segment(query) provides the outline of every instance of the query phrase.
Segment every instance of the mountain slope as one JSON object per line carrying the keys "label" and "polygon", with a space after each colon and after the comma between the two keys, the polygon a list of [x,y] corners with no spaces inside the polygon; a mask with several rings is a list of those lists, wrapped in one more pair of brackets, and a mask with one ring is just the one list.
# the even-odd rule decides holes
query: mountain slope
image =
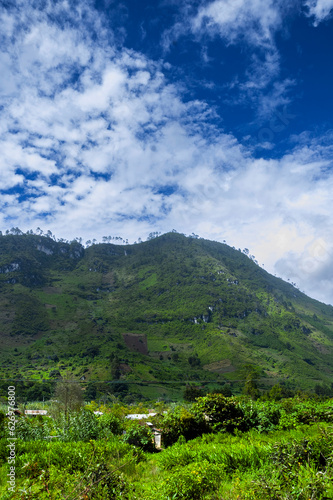
{"label": "mountain slope", "polygon": [[61,375],[89,381],[109,380],[116,381],[109,390],[135,391],[149,396],[161,381],[179,388],[189,380],[214,381],[237,380],[243,377],[243,366],[250,363],[261,369],[261,383],[272,384],[278,380],[287,381],[291,386],[307,388],[319,382],[332,381],[333,323],[333,308],[309,298],[289,284],[270,275],[242,253],[224,244],[186,237],[176,233],[169,233],[144,243],[133,245],[98,244],[85,249],[76,241],[69,244],[33,234],[0,236],[0,306],[2,378],[47,379]]}

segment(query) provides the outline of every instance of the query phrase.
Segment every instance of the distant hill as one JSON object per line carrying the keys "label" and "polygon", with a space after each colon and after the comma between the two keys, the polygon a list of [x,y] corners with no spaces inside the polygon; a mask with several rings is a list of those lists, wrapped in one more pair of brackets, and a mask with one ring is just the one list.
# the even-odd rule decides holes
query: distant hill
{"label": "distant hill", "polygon": [[112,381],[107,388],[111,392],[123,391],[148,397],[168,394],[182,390],[186,381],[201,381],[211,385],[242,379],[245,365],[254,365],[260,374],[260,384],[269,386],[279,381],[293,388],[310,388],[319,383],[332,382],[333,357],[333,308],[308,297],[286,282],[269,274],[243,253],[224,244],[185,236],[177,233],[168,233],[143,243],[131,245],[95,244],[85,249],[77,240],[70,243],[55,241],[50,237],[27,234],[0,236],[0,271],[1,379],[54,379],[60,376],[89,382]]}

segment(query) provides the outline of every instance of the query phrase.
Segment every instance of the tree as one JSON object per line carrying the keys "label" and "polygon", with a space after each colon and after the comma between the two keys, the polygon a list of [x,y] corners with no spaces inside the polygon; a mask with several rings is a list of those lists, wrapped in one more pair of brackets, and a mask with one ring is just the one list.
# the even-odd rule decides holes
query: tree
{"label": "tree", "polygon": [[228,432],[232,432],[237,428],[242,429],[244,422],[244,411],[238,404],[237,400],[232,397],[226,397],[221,394],[208,394],[207,396],[199,398],[193,406],[193,410],[205,416],[208,420],[209,424],[213,430],[224,430]]}
{"label": "tree", "polygon": [[119,380],[121,375],[120,365],[120,361],[118,357],[118,356],[113,353],[112,353],[110,357],[110,372],[111,380]]}
{"label": "tree", "polygon": [[256,381],[260,376],[260,369],[250,364],[246,364],[248,365],[244,365],[242,370],[244,375],[245,380],[245,384],[243,390],[244,394],[249,396],[253,399],[257,399],[260,395]]}
{"label": "tree", "polygon": [[324,385],[316,384],[314,388],[315,393],[319,396],[330,397],[332,397],[333,395],[333,385],[332,383],[330,388],[329,386],[322,384]]}
{"label": "tree", "polygon": [[232,397],[233,395],[231,388],[229,384],[224,384],[221,388],[215,391],[215,393],[217,393],[221,394],[226,397]]}
{"label": "tree", "polygon": [[194,356],[189,356],[188,359],[188,363],[193,367],[199,367],[201,365],[201,361],[196,352]]}
{"label": "tree", "polygon": [[150,429],[146,426],[138,422],[132,421],[128,423],[125,434],[123,436],[122,440],[127,443],[135,446],[140,448],[144,451],[151,452],[155,452],[155,445],[153,439],[154,437]]}
{"label": "tree", "polygon": [[83,395],[81,387],[79,383],[70,379],[69,381],[59,381],[56,386],[54,398],[58,401],[59,406],[64,410],[65,416],[67,416],[69,412],[75,411],[79,411],[83,403]]}
{"label": "tree", "polygon": [[192,385],[187,385],[184,391],[183,397],[185,401],[192,402],[193,402],[199,397],[203,397],[205,393],[200,387]]}

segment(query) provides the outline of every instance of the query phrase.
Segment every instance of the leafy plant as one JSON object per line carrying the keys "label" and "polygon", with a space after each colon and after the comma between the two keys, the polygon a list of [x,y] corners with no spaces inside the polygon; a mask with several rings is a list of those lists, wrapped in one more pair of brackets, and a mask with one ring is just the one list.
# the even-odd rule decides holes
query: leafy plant
{"label": "leafy plant", "polygon": [[199,398],[193,407],[194,411],[206,417],[213,430],[223,430],[228,432],[232,432],[236,429],[241,429],[245,427],[244,412],[236,399],[231,397],[229,399],[221,394],[210,394],[205,397]]}
{"label": "leafy plant", "polygon": [[123,435],[122,440],[127,443],[135,446],[140,448],[145,451],[151,452],[155,451],[154,438],[152,433],[148,427],[139,423],[140,422],[131,421],[126,428],[125,434]]}
{"label": "leafy plant", "polygon": [[210,431],[209,425],[205,419],[204,414],[197,411],[191,411],[179,405],[178,407],[166,413],[159,422],[159,426],[161,427],[163,434],[163,442],[165,446],[169,446],[175,443],[182,435],[187,440],[192,439],[205,433],[209,433]]}
{"label": "leafy plant", "polygon": [[218,465],[204,461],[197,463],[195,462],[185,466],[179,467],[173,470],[173,473],[168,475],[162,483],[162,498],[165,499],[171,498],[177,500],[177,499],[192,500],[199,500],[205,497],[207,493],[216,489],[217,484],[225,477],[224,471],[222,467]]}

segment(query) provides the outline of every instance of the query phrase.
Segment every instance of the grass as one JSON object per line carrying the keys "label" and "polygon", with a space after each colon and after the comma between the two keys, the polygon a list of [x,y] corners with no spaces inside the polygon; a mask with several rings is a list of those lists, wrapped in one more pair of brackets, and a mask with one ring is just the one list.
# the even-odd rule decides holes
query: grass
{"label": "grass", "polygon": [[[297,488],[301,491],[299,498],[306,498],[305,493],[312,490],[311,496],[315,490],[323,489],[323,495],[332,494],[333,489],[328,480],[316,485],[312,482],[318,475],[318,467],[314,464],[296,464],[296,475],[294,479],[289,481],[281,476],[281,472],[271,460],[271,456],[277,447],[301,442],[305,440],[320,443],[329,436],[332,442],[332,426],[321,424],[285,431],[274,431],[264,435],[260,435],[255,431],[236,436],[220,434],[213,436],[203,436],[185,444],[176,444],[166,450],[162,453],[142,464],[140,468],[140,475],[132,478],[134,493],[131,498],[135,499],[170,498],[196,498],[233,500],[238,499],[248,499],[297,498],[291,496]],[[199,480],[203,481],[207,472],[207,463],[216,466],[212,484],[208,484],[206,492],[199,489],[197,496],[193,496],[193,482]],[[281,491],[280,496],[270,496],[273,488]],[[308,498],[324,498],[319,492],[319,496],[312,496]],[[204,464],[206,468],[204,473],[200,472]],[[294,471],[295,467],[293,464],[290,470]],[[328,475],[331,479],[332,469]]]}
{"label": "grass", "polygon": [[[253,427],[245,433],[235,429],[233,434],[225,432],[211,432],[187,441],[181,434],[177,442],[158,453],[144,452],[147,441],[145,428],[123,418],[128,412],[145,413],[149,410],[143,403],[127,407],[119,403],[102,407],[104,415],[98,418],[90,412],[99,406],[92,402],[83,412],[72,413],[66,418],[53,401],[43,405],[53,417],[22,418],[17,424],[16,459],[17,490],[15,494],[8,492],[6,480],[8,450],[6,437],[0,441],[0,495],[3,500],[41,499],[100,500],[106,499],[149,500],[155,499],[240,500],[326,500],[333,497],[333,451],[332,400],[323,401],[295,399],[284,399],[279,402],[267,401],[254,402],[240,398],[238,402],[247,412],[241,417]],[[157,417],[160,426],[166,425],[165,432],[172,426],[176,429],[200,403],[199,399],[196,404],[183,406],[169,405],[167,415]],[[128,444],[121,433],[124,428],[131,431],[134,441]],[[232,400],[215,396],[211,399],[231,408]],[[161,413],[167,406],[157,402],[155,408]],[[281,413],[278,421],[275,416],[277,409]],[[28,405],[40,409],[41,404]],[[192,420],[193,430],[198,425]],[[111,428],[118,434],[113,436]]]}

